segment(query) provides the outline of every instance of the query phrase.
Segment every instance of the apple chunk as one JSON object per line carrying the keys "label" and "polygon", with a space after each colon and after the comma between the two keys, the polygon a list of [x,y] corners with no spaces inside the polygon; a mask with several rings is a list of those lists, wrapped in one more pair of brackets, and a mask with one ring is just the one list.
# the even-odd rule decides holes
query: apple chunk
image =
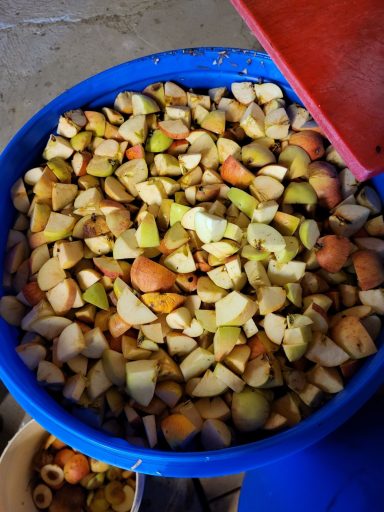
{"label": "apple chunk", "polygon": [[154,395],[159,368],[158,362],[154,360],[141,360],[139,361],[131,361],[126,363],[126,388],[128,395],[141,405],[148,406]]}
{"label": "apple chunk", "polygon": [[133,325],[138,325],[151,323],[157,319],[157,317],[130,289],[126,287],[119,298],[117,304],[117,312],[126,323]]}
{"label": "apple chunk", "polygon": [[216,315],[216,322],[217,326],[241,326],[256,314],[257,307],[256,303],[251,298],[236,291],[234,291],[215,303]]}
{"label": "apple chunk", "polygon": [[144,256],[139,256],[133,262],[130,273],[133,286],[144,292],[148,292],[165,291],[172,287],[176,280],[176,276],[172,271]]}
{"label": "apple chunk", "polygon": [[377,352],[377,347],[368,333],[358,318],[353,316],[347,316],[340,319],[331,329],[331,334],[334,341],[354,359],[357,359],[369,356]]}

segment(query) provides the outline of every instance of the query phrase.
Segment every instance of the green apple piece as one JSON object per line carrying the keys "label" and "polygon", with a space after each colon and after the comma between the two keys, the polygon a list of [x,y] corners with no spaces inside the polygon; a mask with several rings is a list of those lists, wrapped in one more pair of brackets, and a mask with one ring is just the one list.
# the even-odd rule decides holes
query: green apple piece
{"label": "green apple piece", "polygon": [[304,262],[293,260],[286,263],[281,263],[277,261],[270,260],[267,273],[270,280],[273,285],[282,286],[288,283],[292,283],[299,282],[305,274],[306,265]]}
{"label": "green apple piece", "polygon": [[215,397],[220,395],[228,390],[228,386],[221,380],[216,377],[212,371],[208,369],[203,376],[198,382],[194,388],[192,392],[192,396],[201,398],[210,397]]}
{"label": "green apple piece", "polygon": [[134,116],[141,115],[147,115],[161,111],[159,106],[154,99],[150,97],[143,94],[135,93],[132,96],[132,107]]}
{"label": "green apple piece", "polygon": [[117,160],[114,160],[109,157],[97,155],[94,155],[88,164],[86,170],[87,174],[98,177],[106,177],[111,176],[114,172],[118,164]]}
{"label": "green apple piece", "polygon": [[[227,226],[227,222],[226,220],[215,215],[213,215],[203,211],[198,211],[195,215],[195,229],[198,236],[202,242],[207,243],[213,242],[217,242],[223,238]],[[172,206],[171,208],[171,215],[172,213]]]}
{"label": "green apple piece", "polygon": [[254,211],[257,206],[257,202],[255,198],[246,192],[242,190],[235,187],[231,187],[227,193],[227,197],[238,209],[244,213],[250,218],[252,218]]}
{"label": "green apple piece", "polygon": [[74,150],[80,152],[84,151],[90,144],[92,140],[93,134],[92,132],[88,131],[83,131],[79,133],[78,133],[72,137],[71,136],[70,143],[71,145]]}
{"label": "green apple piece", "polygon": [[136,239],[138,247],[143,248],[153,247],[157,247],[160,243],[159,234],[155,218],[152,213],[146,212],[141,221],[135,234]]}
{"label": "green apple piece", "polygon": [[71,165],[61,157],[55,157],[48,161],[47,165],[60,182],[66,183],[70,183],[73,170]]}
{"label": "green apple piece", "polygon": [[216,322],[217,326],[241,326],[256,314],[257,303],[249,297],[238,292],[238,291],[234,291],[215,303],[216,317]]}
{"label": "green apple piece", "polygon": [[286,247],[281,251],[275,252],[275,256],[278,263],[287,263],[294,259],[298,253],[300,247],[299,242],[296,237],[292,236],[283,236],[286,243]]}
{"label": "green apple piece", "polygon": [[293,145],[289,145],[279,154],[278,164],[289,169],[287,175],[291,180],[301,177],[308,177],[308,165],[312,162],[309,156],[304,149],[298,146]]}
{"label": "green apple piece", "polygon": [[247,388],[242,391],[243,392],[233,394],[231,409],[233,422],[236,428],[241,432],[252,432],[262,427],[267,420],[270,412],[270,405],[266,398],[258,391]]}
{"label": "green apple piece", "polygon": [[222,361],[232,350],[236,344],[239,338],[241,331],[241,327],[225,327],[223,326],[218,328],[214,336],[213,342],[215,359],[217,361]]}
{"label": "green apple piece", "polygon": [[122,353],[116,351],[114,350],[108,349],[103,352],[102,357],[103,367],[106,375],[111,382],[115,385],[119,387],[123,386],[125,382],[126,378],[126,361]]}
{"label": "green apple piece", "polygon": [[190,249],[189,244],[184,244],[166,257],[164,260],[164,265],[171,270],[177,273],[188,273],[196,271],[196,265],[192,254]]}
{"label": "green apple piece", "polygon": [[48,243],[53,242],[67,238],[72,234],[73,229],[76,222],[76,218],[56,212],[51,212],[49,216],[48,221],[44,229],[44,238]]}
{"label": "green apple piece", "polygon": [[268,224],[273,220],[278,209],[279,205],[275,200],[270,200],[268,201],[259,203],[255,209],[253,213],[252,220],[254,222]]}
{"label": "green apple piece", "polygon": [[244,269],[246,273],[248,281],[251,286],[256,289],[260,286],[270,286],[270,281],[264,266],[260,261],[255,261],[249,260],[244,265]]}
{"label": "green apple piece", "polygon": [[200,124],[201,124],[201,127],[214,133],[221,135],[225,132],[226,119],[225,112],[218,110],[213,110],[206,115]]}
{"label": "green apple piece", "polygon": [[304,356],[306,352],[308,347],[308,343],[286,344],[283,343],[283,348],[286,356],[289,361],[292,362],[298,360]]}
{"label": "green apple piece", "polygon": [[299,229],[299,233],[300,239],[304,246],[310,251],[315,245],[317,241],[320,236],[320,231],[318,225],[316,221],[312,219],[305,219],[301,224]]}
{"label": "green apple piece", "polygon": [[189,235],[180,222],[177,222],[171,226],[165,234],[161,243],[161,247],[166,249],[168,253],[173,251],[185,244],[189,241]]}
{"label": "green apple piece", "polygon": [[211,255],[219,260],[219,261],[224,260],[239,251],[240,247],[237,243],[231,240],[221,240],[223,241],[209,243],[202,246],[202,248]]}
{"label": "green apple piece", "polygon": [[183,375],[185,382],[192,378],[200,375],[204,372],[214,363],[215,359],[214,355],[209,351],[201,347],[198,347],[192,352],[188,355],[183,360],[180,364],[180,369]]}
{"label": "green apple piece", "polygon": [[135,229],[129,229],[124,231],[120,236],[116,238],[113,249],[113,258],[117,260],[122,259],[134,259],[139,256],[143,253],[143,249],[138,246]]}
{"label": "green apple piece", "polygon": [[204,421],[204,423],[201,432],[201,440],[204,450],[218,450],[226,448],[230,446],[232,437],[231,432],[227,425],[223,421],[216,419],[208,419]]}
{"label": "green apple piece", "polygon": [[157,380],[159,371],[159,363],[155,360],[141,360],[137,361],[131,361],[126,363],[126,388],[127,394],[142,406],[148,406],[154,395]]}
{"label": "green apple piece", "polygon": [[159,181],[155,181],[155,179],[150,179],[150,180],[139,183],[136,184],[136,190],[138,194],[142,201],[148,205],[156,205],[160,206],[163,200],[167,198],[167,194],[163,184]]}
{"label": "green apple piece", "polygon": [[264,318],[264,329],[266,334],[270,340],[274,343],[279,345],[282,343],[286,329],[286,318],[281,316],[274,313],[268,313]]}
{"label": "green apple piece", "polygon": [[217,329],[216,318],[216,314],[215,310],[196,310],[195,313],[196,318],[205,330],[211,333],[215,333]]}
{"label": "green apple piece", "polygon": [[174,202],[171,204],[170,213],[170,226],[172,226],[178,222],[182,221],[183,217],[187,212],[191,210],[191,208],[185,205]]}
{"label": "green apple piece", "polygon": [[56,354],[57,356],[58,362],[63,363],[68,361],[76,356],[81,353],[85,346],[85,342],[84,337],[79,325],[74,322],[64,328],[60,335],[58,339],[57,346],[57,350]]}
{"label": "green apple piece", "polygon": [[139,115],[135,116],[132,116],[119,127],[118,132],[121,137],[128,142],[132,146],[139,144],[144,144],[148,133],[148,128],[145,115]]}
{"label": "green apple piece", "polygon": [[313,205],[317,204],[318,199],[315,191],[311,185],[307,182],[290,182],[286,188],[283,198],[283,204],[298,204]]}
{"label": "green apple piece", "polygon": [[277,211],[274,217],[273,221],[273,225],[282,235],[289,236],[293,235],[298,227],[300,223],[300,218],[294,215],[291,215],[281,211]]}
{"label": "green apple piece", "polygon": [[247,239],[249,244],[258,250],[262,251],[275,252],[281,251],[285,249],[286,243],[282,235],[275,229],[267,224],[261,223],[257,223],[251,222],[247,229]]}
{"label": "green apple piece", "polygon": [[291,327],[285,330],[283,342],[283,345],[287,345],[306,344],[310,343],[312,336],[312,331],[310,325],[303,325],[298,327]]}
{"label": "green apple piece", "polygon": [[227,223],[227,224],[223,237],[234,241],[238,243],[242,242],[243,235],[243,231],[240,227],[235,224],[228,222]]}
{"label": "green apple piece", "polygon": [[88,288],[85,291],[82,295],[82,299],[86,302],[92,304],[97,307],[104,310],[108,310],[109,308],[108,298],[104,287],[101,282],[98,281]]}
{"label": "green apple piece", "polygon": [[117,302],[117,312],[125,322],[131,325],[137,325],[148,324],[158,319],[157,316],[131,291],[129,287],[125,287]]}
{"label": "green apple piece", "polygon": [[270,258],[270,252],[264,250],[260,250],[255,248],[248,244],[247,244],[245,245],[244,245],[241,252],[241,256],[246,259],[253,261],[262,261]]}
{"label": "green apple piece", "polygon": [[261,387],[266,384],[267,384],[270,379],[271,371],[271,365],[268,354],[260,354],[260,355],[248,362],[245,368],[243,376],[244,381],[251,387],[256,388]]}
{"label": "green apple piece", "polygon": [[259,308],[259,313],[262,315],[266,315],[273,312],[278,310],[283,307],[286,297],[286,292],[282,287],[274,286],[269,287],[265,286],[257,288],[257,293]]}
{"label": "green apple piece", "polygon": [[242,391],[245,385],[244,381],[234,373],[221,363],[217,363],[213,372],[216,377],[220,380],[227,386],[236,393],[238,393]]}
{"label": "green apple piece", "polygon": [[162,154],[156,154],[154,158],[154,162],[159,175],[162,176],[178,176],[182,174],[182,170],[176,157],[170,154],[160,153]]}
{"label": "green apple piece", "polygon": [[240,121],[240,125],[243,129],[247,136],[254,139],[265,136],[265,130],[264,125],[265,115],[262,109],[256,103],[252,102],[249,105],[242,116]]}
{"label": "green apple piece", "polygon": [[259,167],[263,167],[269,164],[274,164],[276,161],[274,154],[265,146],[257,142],[253,142],[242,147],[241,152],[241,158],[243,163],[247,166],[253,168]]}
{"label": "green apple piece", "polygon": [[154,153],[161,153],[165,151],[169,148],[173,141],[173,139],[164,134],[161,130],[157,129],[147,138],[145,149],[146,151]]}
{"label": "green apple piece", "polygon": [[287,324],[289,329],[300,327],[308,326],[313,324],[313,322],[310,318],[305,315],[297,314],[290,314],[288,315],[287,316]]}

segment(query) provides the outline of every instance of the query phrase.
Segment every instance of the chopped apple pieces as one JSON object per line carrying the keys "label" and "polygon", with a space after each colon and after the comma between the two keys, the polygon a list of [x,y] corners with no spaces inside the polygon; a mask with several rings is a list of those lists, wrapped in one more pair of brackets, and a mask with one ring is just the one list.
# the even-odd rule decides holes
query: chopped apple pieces
{"label": "chopped apple pieces", "polygon": [[[370,184],[359,184],[302,106],[288,103],[280,87],[272,83],[253,83],[249,80],[211,89],[205,95],[171,82],[150,84],[142,91],[119,92],[113,105],[97,111],[70,110],[58,118],[57,135],[50,135],[42,156],[46,163],[28,170],[11,188],[11,198],[18,215],[8,237],[4,265],[4,295],[0,300],[0,316],[23,331],[16,352],[48,390],[60,391],[66,400],[95,411],[106,430],[151,447],[222,449],[242,440],[238,433],[273,432],[294,425],[342,389],[363,358],[374,355],[384,309],[384,227],[381,198]],[[111,508],[124,510],[132,495],[123,488],[117,490],[122,502]]]}

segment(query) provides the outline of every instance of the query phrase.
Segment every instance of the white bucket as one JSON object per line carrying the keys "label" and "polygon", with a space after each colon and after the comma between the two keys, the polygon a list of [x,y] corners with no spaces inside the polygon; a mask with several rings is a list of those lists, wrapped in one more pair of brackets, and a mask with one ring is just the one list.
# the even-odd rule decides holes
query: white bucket
{"label": "white bucket", "polygon": [[[34,505],[29,484],[32,474],[32,461],[34,456],[40,447],[47,433],[37,422],[31,420],[12,438],[2,455],[0,459],[0,512],[39,512]],[[131,512],[138,512],[142,499],[145,482],[145,475],[141,474],[137,474],[136,489],[135,496]]]}

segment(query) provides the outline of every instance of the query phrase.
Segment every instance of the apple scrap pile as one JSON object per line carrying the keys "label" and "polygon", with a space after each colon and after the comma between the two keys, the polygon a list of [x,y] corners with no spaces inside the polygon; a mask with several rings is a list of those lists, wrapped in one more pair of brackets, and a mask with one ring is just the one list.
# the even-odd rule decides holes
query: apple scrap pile
{"label": "apple scrap pile", "polygon": [[52,512],[106,512],[129,512],[133,506],[136,484],[135,472],[127,471],[88,457],[74,450],[50,434],[41,448],[35,455],[33,462],[32,497],[37,509]]}
{"label": "apple scrap pile", "polygon": [[229,92],[225,87],[210,89],[206,95],[187,92],[172,82],[151,84],[141,93],[121,91],[112,107],[94,111],[71,110],[60,117],[56,135],[51,135],[43,152],[44,164],[29,170],[13,186],[11,199],[19,212],[9,236],[3,285],[11,291],[0,300],[2,318],[23,330],[17,352],[42,385],[62,392],[66,402],[100,411],[101,427],[134,443],[152,447],[220,449],[243,441],[247,432],[267,432],[293,426],[340,390],[364,357],[374,354],[384,308],[383,280],[384,226],[380,199],[372,186],[359,184],[302,106],[285,103],[281,89],[273,83],[233,83]]}

